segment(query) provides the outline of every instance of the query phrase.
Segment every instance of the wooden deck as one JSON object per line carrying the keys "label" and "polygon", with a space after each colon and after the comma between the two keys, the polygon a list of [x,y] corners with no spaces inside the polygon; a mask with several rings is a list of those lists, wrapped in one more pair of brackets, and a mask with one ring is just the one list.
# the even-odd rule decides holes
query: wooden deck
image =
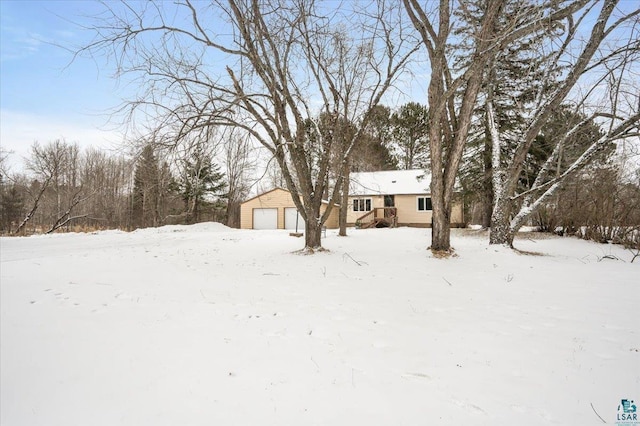
{"label": "wooden deck", "polygon": [[398,223],[397,208],[393,207],[385,207],[383,208],[375,208],[358,218],[356,222],[356,227],[363,229],[371,228],[396,227]]}

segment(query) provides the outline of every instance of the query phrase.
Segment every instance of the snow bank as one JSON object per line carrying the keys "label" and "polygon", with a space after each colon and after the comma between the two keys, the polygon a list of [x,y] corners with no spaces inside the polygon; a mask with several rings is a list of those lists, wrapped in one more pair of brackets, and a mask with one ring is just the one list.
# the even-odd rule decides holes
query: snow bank
{"label": "snow bank", "polygon": [[147,234],[169,233],[176,232],[221,232],[228,231],[232,229],[220,223],[214,222],[204,222],[191,225],[167,225],[159,227],[143,228],[133,231],[134,233]]}

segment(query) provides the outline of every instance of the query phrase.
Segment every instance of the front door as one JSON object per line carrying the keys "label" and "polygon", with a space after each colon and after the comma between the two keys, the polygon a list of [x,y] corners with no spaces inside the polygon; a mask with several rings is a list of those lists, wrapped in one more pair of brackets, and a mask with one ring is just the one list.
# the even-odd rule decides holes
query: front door
{"label": "front door", "polygon": [[384,198],[384,207],[395,207],[394,200],[394,195],[385,195]]}

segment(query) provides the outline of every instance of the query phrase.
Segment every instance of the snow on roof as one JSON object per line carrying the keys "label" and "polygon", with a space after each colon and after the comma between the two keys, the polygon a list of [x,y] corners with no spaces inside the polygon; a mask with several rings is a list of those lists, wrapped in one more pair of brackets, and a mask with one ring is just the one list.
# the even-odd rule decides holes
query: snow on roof
{"label": "snow on roof", "polygon": [[350,195],[391,195],[414,194],[430,194],[430,174],[424,170],[420,169],[418,170],[399,170],[387,171],[365,172],[354,172],[350,174]]}

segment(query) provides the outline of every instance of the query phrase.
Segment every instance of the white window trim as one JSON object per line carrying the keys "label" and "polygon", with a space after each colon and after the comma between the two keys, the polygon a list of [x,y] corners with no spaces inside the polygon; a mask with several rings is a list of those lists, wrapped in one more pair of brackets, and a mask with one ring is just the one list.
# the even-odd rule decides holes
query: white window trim
{"label": "white window trim", "polygon": [[[373,201],[371,197],[354,197],[351,201],[351,207],[354,212],[369,212],[373,210]],[[359,200],[357,204],[360,204],[360,200],[363,200],[365,209],[361,210],[361,209],[356,210],[355,208],[354,210],[354,200]],[[369,205],[370,209],[366,211],[366,200],[369,200]]]}
{"label": "white window trim", "polygon": [[425,208],[426,206],[426,199],[431,199],[431,198],[430,194],[429,196],[424,195],[426,196],[416,196],[416,211],[420,213],[432,212],[433,211],[432,207],[431,209],[427,209],[421,210],[419,208],[419,199],[425,199]]}

